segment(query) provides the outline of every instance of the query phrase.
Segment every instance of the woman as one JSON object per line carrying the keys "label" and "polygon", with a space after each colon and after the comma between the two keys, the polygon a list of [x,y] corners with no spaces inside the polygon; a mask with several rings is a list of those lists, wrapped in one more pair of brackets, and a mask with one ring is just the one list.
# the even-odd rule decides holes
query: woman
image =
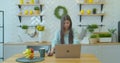
{"label": "woman", "polygon": [[49,54],[48,53],[49,56],[53,55],[56,43],[57,44],[79,44],[79,41],[75,32],[72,28],[72,23],[71,19],[69,15],[66,15],[62,17],[61,20],[61,30],[57,32],[53,41],[52,42],[52,48]]}

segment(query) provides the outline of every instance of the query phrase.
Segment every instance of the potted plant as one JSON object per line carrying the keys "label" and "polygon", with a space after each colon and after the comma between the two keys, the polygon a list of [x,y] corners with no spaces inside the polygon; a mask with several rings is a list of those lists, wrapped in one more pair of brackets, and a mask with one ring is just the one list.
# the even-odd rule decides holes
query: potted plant
{"label": "potted plant", "polygon": [[108,29],[108,31],[112,34],[114,34],[116,30],[117,29]]}
{"label": "potted plant", "polygon": [[98,36],[99,38],[98,34],[92,34],[89,39],[89,43],[92,44],[98,43],[99,41],[99,40]]}
{"label": "potted plant", "polygon": [[28,29],[28,26],[26,25],[22,25],[21,28],[24,29]]}
{"label": "potted plant", "polygon": [[27,33],[28,27],[27,25],[22,25],[21,27],[25,32],[26,33]]}
{"label": "potted plant", "polygon": [[98,28],[98,25],[94,24],[91,24],[90,26],[89,24],[87,28],[89,32],[93,33],[94,31],[94,30]]}
{"label": "potted plant", "polygon": [[35,13],[36,14],[40,14],[40,10],[38,6],[36,6],[34,7]]}
{"label": "potted plant", "polygon": [[111,42],[117,42],[117,37],[116,32],[115,34],[116,29],[108,29],[109,33],[110,32],[112,36],[111,39],[112,37]]}
{"label": "potted plant", "polygon": [[99,36],[100,42],[111,42],[111,35],[112,37],[111,33],[107,32],[108,33],[100,33]]}
{"label": "potted plant", "polygon": [[95,8],[93,8],[93,14],[96,14],[97,12],[96,13],[97,9]]}

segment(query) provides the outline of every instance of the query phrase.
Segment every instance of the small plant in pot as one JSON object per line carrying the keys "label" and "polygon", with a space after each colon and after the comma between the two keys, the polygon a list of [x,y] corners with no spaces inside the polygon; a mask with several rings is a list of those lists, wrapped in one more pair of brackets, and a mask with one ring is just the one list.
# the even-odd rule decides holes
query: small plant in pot
{"label": "small plant in pot", "polygon": [[40,10],[38,6],[36,6],[35,8],[34,6],[35,14],[40,14]]}
{"label": "small plant in pot", "polygon": [[89,39],[89,43],[91,44],[95,44],[99,42],[99,38],[98,34],[92,34]]}
{"label": "small plant in pot", "polygon": [[108,31],[112,34],[114,34],[116,30],[117,29],[108,29]]}
{"label": "small plant in pot", "polygon": [[107,32],[108,33],[101,33],[99,34],[100,42],[111,42],[111,35],[112,37],[111,33]]}
{"label": "small plant in pot", "polygon": [[89,32],[93,33],[95,28],[96,30],[98,27],[99,26],[95,24],[91,24],[90,26],[89,24],[87,28]]}
{"label": "small plant in pot", "polygon": [[97,9],[95,8],[93,8],[93,14],[96,14],[97,13]]}

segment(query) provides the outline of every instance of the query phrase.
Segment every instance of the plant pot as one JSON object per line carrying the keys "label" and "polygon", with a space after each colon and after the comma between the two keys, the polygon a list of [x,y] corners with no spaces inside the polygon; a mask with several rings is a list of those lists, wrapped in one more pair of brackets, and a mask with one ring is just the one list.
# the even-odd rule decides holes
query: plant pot
{"label": "plant pot", "polygon": [[92,12],[94,13],[92,14],[96,14],[97,13],[97,9],[95,7]]}
{"label": "plant pot", "polygon": [[106,37],[102,38],[98,38],[100,39],[100,42],[111,42],[111,37]]}
{"label": "plant pot", "polygon": [[90,38],[89,41],[90,44],[95,44],[99,42],[99,39],[97,38]]}
{"label": "plant pot", "polygon": [[40,14],[40,10],[35,10],[35,14]]}

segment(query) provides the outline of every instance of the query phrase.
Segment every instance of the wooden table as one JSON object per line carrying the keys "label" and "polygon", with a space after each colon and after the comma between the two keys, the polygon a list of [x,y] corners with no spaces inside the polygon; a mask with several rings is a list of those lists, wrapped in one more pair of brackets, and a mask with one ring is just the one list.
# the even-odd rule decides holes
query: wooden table
{"label": "wooden table", "polygon": [[13,45],[17,46],[15,45],[19,46],[21,45],[24,46],[22,45],[29,46],[51,46],[51,42],[44,41],[42,42],[10,42],[3,44],[6,45],[10,45],[15,46]]}
{"label": "wooden table", "polygon": [[[4,45],[9,46],[24,46],[22,45],[29,46],[51,46],[51,42],[44,41],[42,42],[9,42],[4,44]],[[90,44],[80,44],[83,46],[92,46],[105,45],[120,45],[120,43],[116,42],[113,42],[109,43],[102,43]]]}
{"label": "wooden table", "polygon": [[[46,56],[44,61],[40,62],[35,62],[38,63],[101,63],[96,57],[95,55],[91,54],[81,54],[81,58],[55,58],[55,56],[51,56],[51,57]],[[23,54],[17,54],[5,60],[3,63],[18,63],[20,62],[16,62],[16,59],[24,56],[21,55]]]}

